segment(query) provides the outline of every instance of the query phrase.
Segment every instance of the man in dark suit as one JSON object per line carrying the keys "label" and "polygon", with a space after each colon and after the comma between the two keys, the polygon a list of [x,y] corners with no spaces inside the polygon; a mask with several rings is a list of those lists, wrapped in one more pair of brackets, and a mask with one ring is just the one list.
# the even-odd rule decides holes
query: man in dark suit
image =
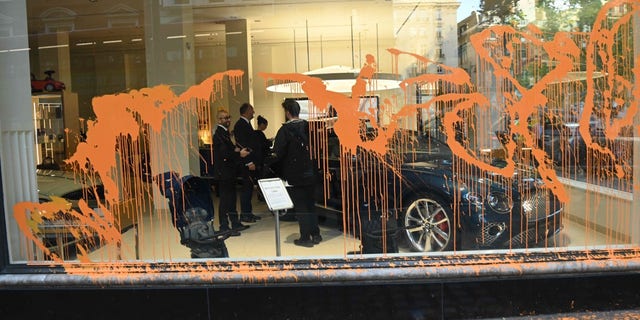
{"label": "man in dark suit", "polygon": [[253,106],[249,103],[243,103],[240,107],[240,117],[235,123],[233,131],[237,147],[242,148],[247,148],[253,152],[241,160],[241,165],[239,169],[239,173],[242,180],[242,185],[240,197],[240,203],[241,211],[240,218],[242,222],[254,223],[261,218],[253,214],[252,207],[252,198],[255,178],[257,180],[256,171],[256,164],[258,160],[254,158],[256,147],[256,141],[253,128],[250,121],[253,117],[255,112]]}
{"label": "man in dark suit", "polygon": [[[228,129],[231,123],[231,117],[227,111],[222,110],[217,113],[218,124],[213,137],[214,157],[214,176],[218,182],[219,199],[220,198],[218,211],[219,215],[220,231],[231,231],[232,236],[240,235],[240,231],[247,229],[249,227],[241,223],[236,210],[236,187],[237,168],[242,159],[247,157],[250,153],[246,148],[239,148],[233,143]],[[231,221],[231,228],[228,226]]]}
{"label": "man in dark suit", "polygon": [[287,122],[283,124],[277,132],[274,143],[272,157],[269,161],[271,165],[279,164],[282,169],[280,175],[291,187],[287,189],[294,205],[294,210],[299,224],[300,238],[293,241],[296,246],[310,247],[319,244],[322,240],[318,223],[318,216],[315,210],[314,189],[316,169],[309,148],[310,141],[309,136],[309,123],[305,120],[299,118],[300,108],[299,104],[293,99],[287,99],[281,104],[284,109]]}

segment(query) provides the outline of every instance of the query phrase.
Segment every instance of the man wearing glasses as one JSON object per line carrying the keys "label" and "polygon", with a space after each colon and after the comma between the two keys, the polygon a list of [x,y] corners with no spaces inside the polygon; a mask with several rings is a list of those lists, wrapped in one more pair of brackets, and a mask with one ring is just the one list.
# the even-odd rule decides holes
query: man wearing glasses
{"label": "man wearing glasses", "polygon": [[[218,212],[219,214],[220,231],[227,231],[231,233],[231,236],[239,236],[241,231],[249,227],[241,223],[236,208],[236,177],[237,167],[241,160],[249,155],[249,149],[236,147],[231,138],[229,131],[229,127],[231,123],[231,118],[229,114],[226,110],[220,110],[217,115],[218,123],[216,130],[213,136],[214,160],[214,164],[213,173],[218,182],[219,200]],[[228,224],[231,223],[231,228]]]}

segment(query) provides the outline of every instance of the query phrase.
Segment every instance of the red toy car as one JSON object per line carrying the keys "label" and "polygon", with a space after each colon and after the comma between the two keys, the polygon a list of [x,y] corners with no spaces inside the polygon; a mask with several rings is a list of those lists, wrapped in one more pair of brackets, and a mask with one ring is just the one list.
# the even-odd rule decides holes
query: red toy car
{"label": "red toy car", "polygon": [[48,76],[44,79],[40,80],[36,79],[34,74],[31,74],[31,92],[40,92],[45,91],[47,92],[60,91],[65,89],[65,84],[52,78],[52,74],[56,71],[49,70],[44,72]]}

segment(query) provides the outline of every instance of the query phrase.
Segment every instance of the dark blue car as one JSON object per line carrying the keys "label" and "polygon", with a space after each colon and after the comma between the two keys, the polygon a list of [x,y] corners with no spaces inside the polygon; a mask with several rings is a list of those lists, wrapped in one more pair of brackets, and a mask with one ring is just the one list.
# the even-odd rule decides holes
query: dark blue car
{"label": "dark blue car", "polygon": [[[459,250],[519,248],[552,246],[553,237],[562,229],[561,214],[563,207],[551,191],[544,187],[535,170],[525,165],[520,165],[512,178],[481,170],[454,157],[441,134],[402,131],[389,144],[390,152],[382,157],[360,148],[354,153],[341,148],[339,140],[329,122],[322,125],[315,125],[316,133],[327,138],[317,139],[326,142],[317,148],[321,159],[317,199],[318,206],[338,213],[338,220],[343,222],[344,231],[365,238],[367,231],[362,226],[371,221],[386,222],[377,230],[385,230],[390,237],[394,236],[410,250],[423,252]],[[366,134],[371,137],[376,135],[375,130],[368,130]],[[375,236],[382,237],[383,232],[378,232]]]}

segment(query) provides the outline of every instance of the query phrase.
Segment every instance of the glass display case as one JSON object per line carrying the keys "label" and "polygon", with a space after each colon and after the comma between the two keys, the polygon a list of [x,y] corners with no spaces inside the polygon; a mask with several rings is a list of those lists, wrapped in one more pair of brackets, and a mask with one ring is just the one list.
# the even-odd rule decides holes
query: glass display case
{"label": "glass display case", "polygon": [[65,130],[63,112],[63,99],[61,93],[49,93],[40,95],[32,95],[32,101],[34,118],[35,149],[35,156],[37,168],[50,169],[58,169],[65,158]]}

